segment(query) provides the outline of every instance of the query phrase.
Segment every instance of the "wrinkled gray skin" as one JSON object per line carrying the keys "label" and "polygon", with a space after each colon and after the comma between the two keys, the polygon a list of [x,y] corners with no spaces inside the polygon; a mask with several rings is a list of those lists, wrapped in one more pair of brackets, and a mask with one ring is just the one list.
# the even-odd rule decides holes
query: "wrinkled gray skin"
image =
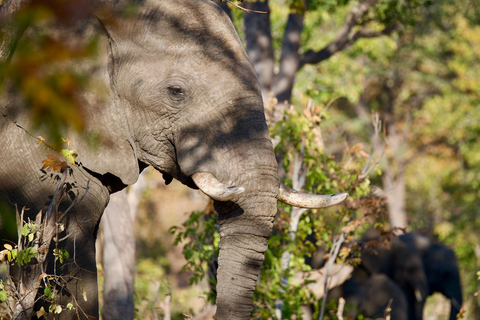
{"label": "wrinkled gray skin", "polygon": [[423,310],[428,292],[428,285],[423,266],[422,258],[419,252],[411,249],[408,245],[401,241],[397,238],[393,238],[389,241],[387,246],[380,242],[377,246],[374,241],[367,245],[366,243],[373,240],[378,240],[378,236],[367,233],[362,240],[364,244],[362,247],[361,258],[362,258],[361,267],[365,269],[370,275],[379,274],[384,274],[389,277],[402,288],[406,295],[408,304],[408,319],[413,320],[419,320],[423,318]]}
{"label": "wrinkled gray skin", "polygon": [[351,278],[341,286],[332,290],[330,297],[336,299],[343,297],[345,300],[347,313],[352,319],[356,319],[360,315],[373,319],[384,318],[386,314],[386,310],[390,304],[391,310],[390,314],[392,320],[408,320],[408,305],[406,296],[403,290],[392,280],[384,274],[376,274],[369,276],[362,268],[355,268]]}
{"label": "wrinkled gray skin", "polygon": [[[76,36],[81,36],[81,30],[92,30],[100,35],[106,49],[99,58],[98,64],[89,71],[92,77],[107,84],[102,95],[92,92],[83,92],[84,110],[88,125],[87,131],[101,134],[104,144],[96,151],[87,148],[81,137],[68,133],[79,153],[78,164],[69,177],[69,196],[62,205],[64,209],[77,194],[83,194],[89,181],[89,189],[84,200],[75,206],[67,221],[67,231],[70,236],[62,245],[70,252],[71,258],[58,272],[68,280],[68,291],[63,291],[59,299],[62,304],[71,303],[73,293],[80,307],[75,311],[65,311],[60,314],[61,319],[96,318],[98,313],[95,255],[95,238],[102,213],[108,202],[109,194],[135,182],[142,168],[150,164],[165,175],[167,181],[171,176],[192,187],[191,175],[198,172],[212,173],[222,184],[245,187],[245,192],[230,202],[215,202],[220,226],[220,247],[217,291],[217,319],[249,319],[252,308],[252,296],[272,228],[279,186],[276,162],[264,115],[260,89],[254,72],[231,22],[219,7],[209,0],[147,1],[140,2],[139,12],[127,18],[122,16],[120,10],[113,15],[117,23],[101,15],[106,11],[96,11],[96,18],[86,19]],[[56,174],[40,171],[41,162],[50,151],[36,144],[37,140],[13,123],[32,131],[33,136],[46,135],[41,129],[34,131],[30,128],[22,100],[7,90],[1,97],[0,135],[3,141],[0,155],[0,196],[9,203],[30,207],[30,215],[44,208],[57,183]],[[73,35],[67,27],[61,27],[58,39],[72,39]],[[3,10],[15,2],[7,1]]]}
{"label": "wrinkled gray skin", "polygon": [[441,293],[451,301],[450,320],[455,320],[457,315],[461,308],[463,302],[458,264],[453,250],[440,243],[431,241],[427,236],[416,233],[411,233],[399,236],[401,241],[421,252],[425,272],[429,287],[428,296],[436,292]]}

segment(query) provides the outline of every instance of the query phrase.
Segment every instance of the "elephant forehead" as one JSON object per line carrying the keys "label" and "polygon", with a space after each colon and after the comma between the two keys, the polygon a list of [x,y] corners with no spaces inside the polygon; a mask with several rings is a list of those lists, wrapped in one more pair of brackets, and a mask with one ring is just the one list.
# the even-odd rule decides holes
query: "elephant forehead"
{"label": "elephant forehead", "polygon": [[156,42],[176,50],[188,47],[203,51],[207,48],[218,53],[227,50],[227,54],[231,54],[238,57],[244,55],[243,47],[231,22],[222,9],[210,1],[192,0],[178,0],[174,1],[150,1],[140,7],[137,15],[126,19],[121,23],[117,23],[114,27],[119,34],[125,36],[145,49],[156,50],[157,46],[151,44]]}

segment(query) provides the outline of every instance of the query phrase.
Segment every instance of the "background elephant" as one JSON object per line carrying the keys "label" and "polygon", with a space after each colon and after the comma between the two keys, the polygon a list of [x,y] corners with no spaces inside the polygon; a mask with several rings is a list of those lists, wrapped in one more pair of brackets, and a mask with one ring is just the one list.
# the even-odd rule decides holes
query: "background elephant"
{"label": "background elephant", "polygon": [[[384,318],[388,312],[387,308],[391,308],[389,313],[392,320],[408,320],[408,305],[407,298],[404,291],[391,278],[384,274],[375,274],[371,275],[364,269],[360,267],[353,268],[349,265],[334,265],[334,269],[332,269],[332,281],[328,281],[330,290],[327,300],[338,300],[342,297],[345,301],[343,314],[348,314],[348,319],[358,319],[361,315],[373,319]],[[326,271],[325,267],[319,270],[314,270],[313,273],[318,272],[318,277],[313,277],[309,276],[309,280],[315,280],[318,282],[304,284],[310,288],[317,298],[322,298],[324,293],[323,289]],[[313,315],[313,310],[312,306],[302,306],[303,315],[302,319],[307,320],[311,320]]]}
{"label": "background elephant", "polygon": [[[358,242],[361,252],[361,264],[355,267],[351,279],[338,288],[334,288],[329,295],[329,299],[337,299],[343,296],[348,301],[344,293],[352,296],[351,300],[358,299],[363,295],[370,294],[369,298],[374,302],[378,300],[385,302],[382,297],[375,298],[373,291],[368,291],[370,287],[384,285],[393,293],[399,291],[392,288],[397,285],[402,291],[400,306],[404,305],[405,319],[414,320],[423,318],[423,308],[429,291],[421,254],[394,236],[389,237],[381,236],[377,230],[369,229]],[[306,259],[314,269],[318,269],[326,262],[324,258],[326,252],[324,247],[320,246],[312,257]],[[398,313],[399,320],[404,318],[403,311]],[[355,301],[354,305],[359,307],[360,301]],[[392,281],[385,281],[384,276],[388,277]],[[373,307],[369,306],[368,310],[373,312]],[[367,285],[365,289],[360,288]],[[406,301],[405,306],[402,300]]]}
{"label": "background elephant", "polygon": [[428,292],[428,284],[426,275],[424,271],[422,257],[420,253],[416,250],[412,250],[411,247],[394,236],[386,238],[379,237],[377,231],[369,230],[364,236],[361,241],[362,246],[361,251],[361,257],[362,261],[360,267],[371,275],[380,274],[385,274],[402,288],[406,295],[408,304],[408,319],[422,319],[424,306]]}
{"label": "background elephant", "polygon": [[404,235],[399,236],[400,241],[405,243],[419,251],[421,254],[425,273],[427,278],[429,290],[427,295],[431,295],[436,292],[441,293],[451,301],[450,320],[454,320],[461,308],[463,302],[459,270],[456,257],[453,250],[438,242],[433,242],[425,235],[417,233],[409,233]]}
{"label": "background elephant", "polygon": [[[97,88],[82,88],[74,93],[82,102],[82,110],[86,123],[85,131],[100,137],[100,148],[89,148],[82,134],[64,131],[61,136],[70,138],[79,154],[67,177],[68,195],[61,204],[60,210],[64,210],[73,200],[86,192],[85,198],[70,211],[66,223],[66,240],[61,244],[72,256],[57,271],[67,283],[66,289],[59,292],[58,303],[64,305],[75,300],[76,310],[62,310],[60,319],[98,317],[95,240],[101,215],[109,200],[109,195],[136,181],[140,172],[150,165],[162,173],[167,183],[174,178],[191,187],[198,188],[215,200],[214,206],[218,214],[220,245],[217,292],[217,319],[248,319],[252,308],[252,297],[276,213],[277,198],[291,204],[302,205],[298,194],[279,184],[276,160],[265,120],[260,89],[254,72],[231,22],[221,9],[210,0],[147,1],[135,2],[136,8],[123,9],[124,2],[91,2],[85,14],[76,20],[74,16],[42,26],[55,41],[68,48],[83,43],[92,34],[97,35],[101,44],[97,60],[83,61],[74,67],[95,78]],[[40,170],[42,162],[52,151],[37,144],[39,135],[45,136],[45,126],[32,128],[26,102],[7,73],[1,98],[0,134],[3,146],[0,156],[0,193],[2,200],[12,206],[28,207],[30,218],[45,207],[45,201],[52,195],[57,184],[58,174]],[[15,30],[15,25],[10,25],[0,50],[2,62],[10,62],[9,43],[22,45],[22,32],[28,36],[29,30]],[[10,0],[0,7],[1,22],[8,21],[26,1]],[[310,207],[328,206],[345,200],[346,194],[330,197],[317,197],[310,201]],[[47,272],[52,273],[55,265],[52,257]],[[56,66],[47,62],[46,71]],[[300,198],[310,197],[301,193]],[[11,62],[16,63],[15,54]]]}
{"label": "background elephant", "polygon": [[373,319],[384,318],[387,313],[387,308],[391,307],[390,315],[393,320],[408,320],[408,304],[406,296],[403,290],[392,280],[384,274],[377,274],[367,277],[358,274],[365,272],[357,268],[353,273],[353,277],[344,283],[341,288],[341,295],[346,301],[346,306],[348,314],[353,318],[360,314]]}

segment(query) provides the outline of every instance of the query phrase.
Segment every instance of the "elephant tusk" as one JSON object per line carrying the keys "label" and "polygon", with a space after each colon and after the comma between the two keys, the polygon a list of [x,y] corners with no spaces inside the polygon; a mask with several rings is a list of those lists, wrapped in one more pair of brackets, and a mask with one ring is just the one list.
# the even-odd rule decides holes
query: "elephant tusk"
{"label": "elephant tusk", "polygon": [[416,297],[417,302],[422,302],[422,298],[423,298],[421,293],[419,289],[415,289],[414,293],[415,295],[415,299]]}
{"label": "elephant tusk", "polygon": [[192,179],[202,192],[211,198],[215,200],[222,201],[228,201],[232,200],[235,196],[244,192],[245,191],[243,187],[227,186],[220,182],[213,174],[204,172],[192,174]]}
{"label": "elephant tusk", "polygon": [[457,299],[453,298],[451,298],[451,306],[457,309],[458,310],[460,310],[462,306],[461,307],[461,303],[458,302]]}
{"label": "elephant tusk", "polygon": [[304,193],[297,191],[286,186],[282,184],[280,186],[278,200],[287,204],[298,207],[305,208],[313,209],[318,208],[324,208],[332,206],[340,203],[346,199],[349,193],[343,193],[328,195],[316,195]]}

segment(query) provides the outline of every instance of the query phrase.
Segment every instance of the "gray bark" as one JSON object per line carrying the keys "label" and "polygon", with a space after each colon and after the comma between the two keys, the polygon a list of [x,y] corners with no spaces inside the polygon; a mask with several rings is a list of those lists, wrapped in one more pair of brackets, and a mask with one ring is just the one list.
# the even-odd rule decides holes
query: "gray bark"
{"label": "gray bark", "polygon": [[274,95],[278,100],[279,104],[283,105],[285,101],[290,101],[296,72],[298,71],[300,64],[300,57],[299,52],[301,41],[301,34],[303,29],[304,13],[291,13],[288,18],[282,44],[282,49],[278,74],[275,76],[273,90]]}
{"label": "gray bark", "polygon": [[404,233],[397,230],[400,229],[406,229],[408,225],[407,217],[405,209],[406,185],[404,168],[395,174],[391,168],[392,164],[388,164],[384,171],[382,178],[384,189],[388,203],[387,204],[390,224],[392,229],[397,229],[395,233]]}
{"label": "gray bark", "polygon": [[270,26],[270,12],[268,2],[268,0],[264,1],[246,2],[244,7],[250,10],[268,12],[264,14],[258,13],[244,13],[244,20],[246,32],[246,39],[247,53],[256,73],[260,83],[264,102],[267,98],[272,86],[274,67],[274,56],[272,42],[272,38]]}
{"label": "gray bark", "polygon": [[133,297],[134,289],[135,251],[135,242],[133,226],[133,222],[130,211],[126,190],[125,189],[117,193],[111,195],[110,202],[105,211],[102,221],[102,228],[104,235],[103,258],[103,265],[105,274],[104,291],[104,300],[103,317],[105,320],[110,319],[133,319],[134,315],[134,306]]}
{"label": "gray bark", "polygon": [[137,210],[140,200],[142,191],[147,187],[145,172],[141,174],[137,183],[124,190],[111,195],[109,204],[104,213],[101,224],[104,238],[102,252],[103,250],[103,267],[105,276],[104,289],[103,320],[118,319],[133,319],[134,315],[134,288],[135,266],[135,246],[134,223]]}

